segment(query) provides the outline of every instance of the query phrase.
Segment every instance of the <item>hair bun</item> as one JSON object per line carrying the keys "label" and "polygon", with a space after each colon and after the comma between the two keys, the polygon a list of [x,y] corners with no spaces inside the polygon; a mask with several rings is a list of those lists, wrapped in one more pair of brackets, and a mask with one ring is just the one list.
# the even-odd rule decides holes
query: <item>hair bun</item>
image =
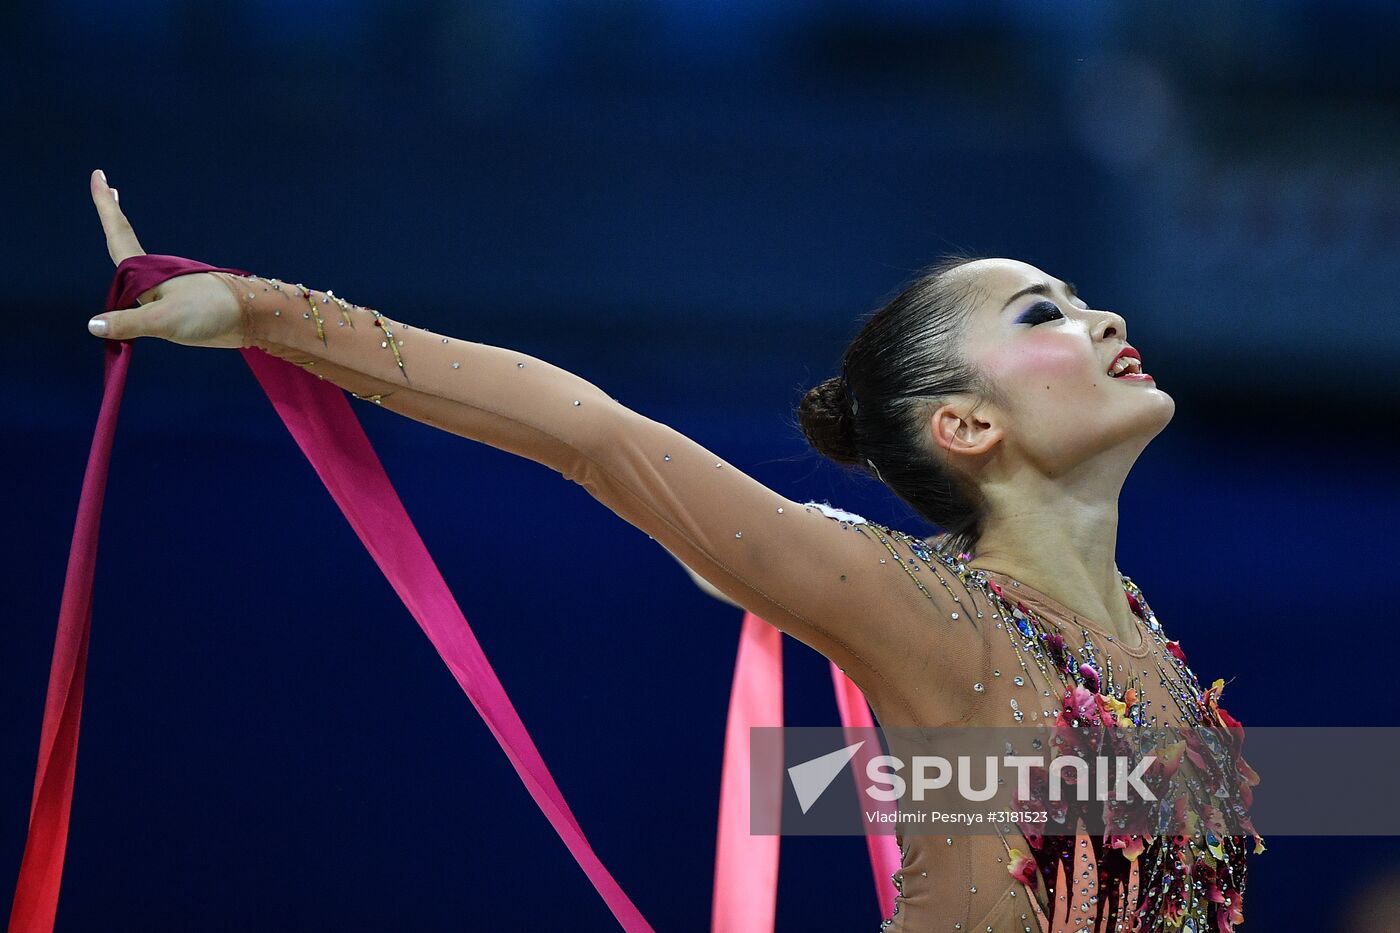
{"label": "hair bun", "polygon": [[860,459],[856,447],[854,433],[854,417],[844,381],[839,376],[828,379],[809,390],[801,401],[798,411],[799,423],[810,445],[825,457],[842,464],[857,464]]}

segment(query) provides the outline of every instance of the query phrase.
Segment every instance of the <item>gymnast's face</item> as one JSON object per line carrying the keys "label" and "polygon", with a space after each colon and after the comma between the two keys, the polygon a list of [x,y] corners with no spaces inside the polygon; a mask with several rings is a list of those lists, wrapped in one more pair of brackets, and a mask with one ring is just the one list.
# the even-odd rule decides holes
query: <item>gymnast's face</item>
{"label": "gymnast's face", "polygon": [[[1007,259],[987,259],[964,264],[946,274],[970,288],[964,352],[995,388],[994,398],[951,400],[933,414],[934,438],[952,454],[966,454],[970,461],[995,452],[1029,464],[1048,476],[1058,476],[1105,452],[1128,453],[1128,464],[1169,421],[1176,403],[1148,375],[1108,375],[1115,359],[1128,345],[1126,322],[1115,312],[1093,309],[1066,283],[1026,263]],[[1142,353],[1141,373],[1150,373],[1150,353]]]}

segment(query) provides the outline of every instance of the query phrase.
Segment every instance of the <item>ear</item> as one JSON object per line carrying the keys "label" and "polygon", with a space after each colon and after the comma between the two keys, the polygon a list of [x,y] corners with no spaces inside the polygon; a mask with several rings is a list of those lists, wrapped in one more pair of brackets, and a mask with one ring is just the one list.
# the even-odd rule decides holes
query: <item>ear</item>
{"label": "ear", "polygon": [[990,452],[1004,438],[1004,429],[997,423],[978,414],[979,401],[969,398],[959,398],[945,403],[935,410],[930,419],[930,424],[935,444],[953,455],[980,456]]}

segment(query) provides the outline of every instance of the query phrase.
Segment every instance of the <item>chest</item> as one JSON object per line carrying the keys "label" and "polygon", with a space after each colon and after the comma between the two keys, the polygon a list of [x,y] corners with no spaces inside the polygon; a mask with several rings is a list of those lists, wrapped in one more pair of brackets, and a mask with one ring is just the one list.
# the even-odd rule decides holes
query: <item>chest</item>
{"label": "chest", "polygon": [[1086,718],[1126,726],[1169,727],[1190,725],[1200,721],[1204,691],[1177,643],[1169,638],[1140,590],[1124,577],[1125,595],[1138,623],[1136,644],[1130,645],[1054,604],[1018,589],[1014,580],[1005,585],[984,577],[974,578],[987,602],[979,617],[983,646],[982,663],[969,687],[977,711],[968,724],[999,726],[1039,724],[1070,710]]}

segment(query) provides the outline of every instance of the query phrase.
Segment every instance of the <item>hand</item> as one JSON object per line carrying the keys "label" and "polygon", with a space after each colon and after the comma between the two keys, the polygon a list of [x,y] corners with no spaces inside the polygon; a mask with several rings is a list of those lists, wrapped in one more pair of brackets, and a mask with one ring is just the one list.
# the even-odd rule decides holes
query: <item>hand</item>
{"label": "hand", "polygon": [[[89,323],[89,330],[102,338],[123,340],[143,336],[151,336],[188,346],[238,348],[243,346],[242,314],[238,302],[225,284],[217,280],[212,272],[177,275],[138,296],[140,307],[109,312],[94,317]],[[91,194],[102,224],[110,257],[115,265],[130,257],[146,255],[130,224],[119,207],[116,189],[110,188],[102,171],[97,169],[90,178]],[[105,332],[94,325],[105,322]]]}

